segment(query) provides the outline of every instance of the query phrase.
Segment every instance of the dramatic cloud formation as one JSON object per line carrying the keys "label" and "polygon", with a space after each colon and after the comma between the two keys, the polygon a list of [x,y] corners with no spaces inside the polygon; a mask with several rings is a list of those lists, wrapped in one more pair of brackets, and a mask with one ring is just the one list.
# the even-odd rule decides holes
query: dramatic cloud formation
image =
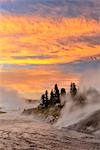
{"label": "dramatic cloud formation", "polygon": [[37,95],[42,93],[44,89],[49,88],[56,82],[63,86],[68,85],[70,81],[74,81],[79,82],[81,73],[91,67],[100,67],[100,20],[99,22],[100,14],[100,2],[97,0],[59,0],[0,0],[0,63],[0,84],[9,88],[13,88],[21,93],[25,96],[31,96],[39,97]]}
{"label": "dramatic cloud formation", "polygon": [[[38,16],[36,17],[28,17],[22,16],[18,17],[6,15],[1,15],[0,17],[2,22],[1,23],[0,27],[1,39],[0,37],[1,45],[1,51],[2,51],[0,63],[2,64],[6,63],[13,64],[43,64],[47,64],[64,63],[73,61],[78,60],[84,57],[92,56],[100,54],[100,46],[99,39],[100,27],[98,22],[94,20],[90,19],[80,18],[63,18],[59,20],[55,20],[50,18],[43,18]],[[2,53],[5,51],[7,53]],[[31,54],[32,56],[29,55]]]}

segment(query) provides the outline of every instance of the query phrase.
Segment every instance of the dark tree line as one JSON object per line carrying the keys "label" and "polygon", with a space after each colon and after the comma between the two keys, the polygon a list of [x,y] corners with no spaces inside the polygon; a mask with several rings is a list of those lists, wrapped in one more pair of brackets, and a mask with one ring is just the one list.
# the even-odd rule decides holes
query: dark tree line
{"label": "dark tree line", "polygon": [[[66,91],[65,88],[61,88],[61,90],[59,90],[58,86],[56,83],[53,90],[51,90],[50,95],[49,97],[49,95],[47,89],[43,95],[42,93],[40,105],[42,108],[45,108],[49,106],[59,104],[60,106],[61,102],[60,96],[65,96],[66,95]],[[77,90],[76,85],[75,83],[71,83],[70,88],[70,94],[71,96],[75,96],[77,94]]]}

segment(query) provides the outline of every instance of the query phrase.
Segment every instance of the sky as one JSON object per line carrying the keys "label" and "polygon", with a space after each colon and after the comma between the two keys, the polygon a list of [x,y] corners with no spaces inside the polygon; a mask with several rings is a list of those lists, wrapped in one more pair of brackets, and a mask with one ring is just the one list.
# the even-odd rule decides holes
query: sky
{"label": "sky", "polygon": [[[58,83],[59,87],[69,88],[70,82],[74,82],[78,85],[80,85],[83,79],[83,76],[90,76],[97,73],[99,74],[100,66],[100,0],[36,0],[0,0],[0,89],[15,90],[24,97],[28,98],[39,99],[42,93],[47,89],[50,91],[53,87],[55,83]],[[94,79],[92,78],[89,83],[90,87]]]}

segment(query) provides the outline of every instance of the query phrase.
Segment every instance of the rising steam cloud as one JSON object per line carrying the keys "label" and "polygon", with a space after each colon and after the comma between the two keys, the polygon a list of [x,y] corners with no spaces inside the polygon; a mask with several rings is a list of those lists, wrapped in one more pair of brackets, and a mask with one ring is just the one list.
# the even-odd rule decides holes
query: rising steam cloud
{"label": "rising steam cloud", "polygon": [[24,104],[24,102],[18,92],[14,90],[1,87],[0,88],[0,106],[4,109],[15,109],[16,110],[21,108]]}
{"label": "rising steam cloud", "polygon": [[[69,95],[66,96],[66,103],[61,113],[61,115],[56,124],[54,125],[60,128],[64,127],[68,127],[73,125],[87,118],[93,114],[98,110],[100,110],[100,91],[96,89],[98,89],[100,88],[99,81],[100,81],[99,77],[100,73],[100,70],[98,70],[95,72],[92,71],[84,74],[84,79],[83,77],[81,83],[80,88],[80,89],[74,99]],[[79,101],[80,96],[85,100],[83,104],[80,104]]]}

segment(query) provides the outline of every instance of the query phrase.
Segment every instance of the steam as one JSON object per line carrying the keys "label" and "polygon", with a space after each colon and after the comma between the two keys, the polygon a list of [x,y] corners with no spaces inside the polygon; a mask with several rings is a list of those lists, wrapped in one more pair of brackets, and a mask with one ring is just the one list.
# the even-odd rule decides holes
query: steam
{"label": "steam", "polygon": [[100,68],[99,70],[100,67],[93,69],[90,70],[89,68],[89,70],[84,72],[81,77],[80,82],[80,86],[79,84],[80,90],[84,91],[82,90],[88,90],[89,88],[93,88],[97,90],[100,89]]}
{"label": "steam", "polygon": [[10,109],[15,110],[17,110],[24,106],[24,101],[21,97],[18,92],[14,90],[1,87],[0,88],[0,107],[7,110],[12,110]]}
{"label": "steam", "polygon": [[[79,92],[76,96],[75,99],[73,99],[68,95],[66,98],[66,102],[65,106],[62,111],[60,117],[55,125],[56,126],[60,128],[63,127],[67,127],[77,123],[82,120],[86,118],[96,111],[99,110],[100,110],[100,94],[97,90],[91,89],[88,90],[82,93]],[[79,100],[80,96],[85,98],[85,99],[84,103],[80,103]]]}
{"label": "steam", "polygon": [[[88,72],[86,72],[84,73],[82,79],[81,77],[80,86],[79,84],[80,89],[77,94],[73,99],[70,95],[70,94],[66,96],[66,103],[61,113],[61,115],[56,124],[54,125],[60,128],[63,127],[67,127],[75,124],[88,117],[94,113],[95,111],[100,110],[100,91],[96,90],[99,89],[100,89],[100,70],[94,69],[96,70],[92,70]],[[80,98],[83,99],[83,103],[80,103]]]}

